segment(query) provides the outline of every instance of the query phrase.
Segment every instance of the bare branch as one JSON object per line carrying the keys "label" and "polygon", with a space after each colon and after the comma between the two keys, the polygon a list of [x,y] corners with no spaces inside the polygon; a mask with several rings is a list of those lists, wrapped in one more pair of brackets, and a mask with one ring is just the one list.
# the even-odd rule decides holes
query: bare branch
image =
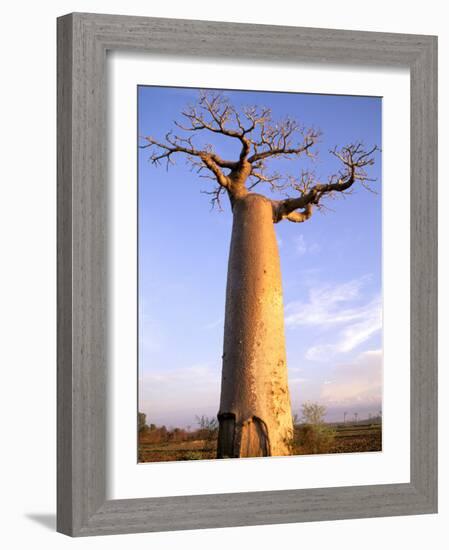
{"label": "bare branch", "polygon": [[313,211],[313,207],[311,203],[309,203],[304,209],[302,212],[295,211],[291,212],[284,217],[289,221],[297,223],[301,223],[307,221],[312,215]]}
{"label": "bare branch", "polygon": [[224,187],[218,186],[213,189],[214,190],[208,191],[201,191],[201,193],[212,196],[211,197],[211,209],[218,208],[218,211],[222,212],[223,210],[221,202],[221,195],[224,191]]}
{"label": "bare branch", "polygon": [[[210,170],[221,186],[226,187],[235,193],[247,191],[244,183],[250,176],[250,189],[262,182],[268,183],[272,190],[281,190],[284,184],[280,183],[281,177],[277,174],[267,175],[264,159],[271,156],[287,155],[291,153],[300,154],[298,149],[290,150],[290,139],[294,132],[301,130],[294,120],[287,120],[283,123],[275,126],[271,125],[271,109],[252,106],[243,108],[240,113],[221,93],[202,91],[196,105],[191,105],[182,112],[184,122],[175,121],[174,124],[181,130],[190,134],[206,131],[238,139],[241,145],[238,161],[231,161],[221,158],[209,145],[198,150],[194,145],[192,136],[177,135],[171,132],[165,135],[165,143],[150,137],[142,138],[147,142],[142,148],[153,147],[150,159],[156,166],[165,159],[167,167],[174,162],[172,157],[177,153],[184,153],[197,169],[199,164]],[[300,146],[303,152],[313,145],[309,141]],[[230,169],[226,176],[222,169]],[[252,151],[253,155],[248,159]]]}
{"label": "bare branch", "polygon": [[265,174],[263,169],[260,171],[253,169],[250,174],[249,179],[250,183],[248,186],[249,191],[253,189],[261,183],[265,183],[269,185],[270,189],[273,191],[280,191],[284,190],[287,184],[286,180],[280,174],[276,172],[271,174]]}
{"label": "bare branch", "polygon": [[171,156],[177,153],[183,153],[190,157],[196,157],[214,174],[218,183],[224,187],[228,187],[228,180],[220,168],[230,168],[236,164],[222,159],[217,154],[209,150],[199,150],[194,147],[191,138],[184,138],[174,135],[170,132],[165,135],[166,144],[149,137],[142,138],[148,143],[139,147],[143,149],[152,147],[153,149],[150,159],[155,165],[159,165],[164,158],[167,164],[167,169],[170,164],[174,164]]}
{"label": "bare branch", "polygon": [[240,160],[245,159],[250,151],[250,142],[245,135],[253,130],[256,123],[256,119],[250,120],[250,126],[244,126],[240,116],[234,107],[219,93],[201,91],[199,102],[197,106],[191,106],[181,114],[187,119],[186,124],[175,122],[177,126],[185,131],[193,132],[205,130],[238,139],[241,143],[242,147],[240,155]]}
{"label": "bare branch", "polygon": [[[202,91],[196,104],[188,106],[182,113],[183,120],[174,122],[180,133],[167,132],[164,140],[158,140],[150,136],[143,137],[144,143],[141,148],[151,150],[150,161],[157,165],[165,161],[167,168],[173,164],[177,154],[182,154],[201,177],[218,181],[220,191],[212,190],[213,204],[219,205],[220,193],[226,189],[232,202],[260,185],[267,185],[271,191],[285,192],[288,187],[297,195],[272,203],[276,205],[276,221],[283,219],[296,222],[302,222],[310,218],[314,207],[323,208],[322,199],[351,192],[354,183],[358,182],[365,188],[374,192],[369,185],[373,181],[366,172],[374,163],[374,154],[378,148],[365,149],[362,143],[356,143],[340,148],[335,148],[329,152],[342,164],[340,170],[328,178],[327,182],[320,182],[312,172],[304,171],[296,178],[282,176],[276,172],[269,171],[267,165],[271,159],[295,159],[301,156],[314,157],[314,147],[321,135],[317,129],[303,127],[291,117],[274,123],[271,118],[271,110],[265,107],[251,106],[244,107],[239,110],[221,93],[212,91]],[[205,133],[223,135],[239,141],[240,149],[237,160],[225,160],[217,153],[212,145],[204,144],[198,147],[194,141],[197,135]]]}
{"label": "bare branch", "polygon": [[[362,143],[356,143],[339,149],[335,148],[329,152],[342,162],[343,168],[339,173],[331,176],[327,183],[315,183],[314,174],[309,172],[303,172],[298,180],[290,179],[290,186],[300,192],[300,196],[276,202],[276,221],[287,219],[295,222],[304,221],[312,216],[312,206],[322,207],[321,200],[325,197],[332,197],[338,193],[342,194],[350,192],[354,183],[359,182],[366,188],[368,181],[375,181],[368,176],[364,168],[374,164],[374,153],[379,149],[376,145],[369,150],[365,150]],[[298,214],[297,210],[302,210]]]}
{"label": "bare branch", "polygon": [[[263,125],[260,132],[260,136],[258,140],[253,140],[254,152],[247,160],[251,163],[257,162],[269,158],[293,158],[305,154],[312,158],[311,149],[317,142],[321,134],[318,130],[310,129],[306,130],[298,125],[297,122],[291,119],[287,119],[281,123],[274,126],[268,125]],[[302,137],[298,141],[298,133]]]}

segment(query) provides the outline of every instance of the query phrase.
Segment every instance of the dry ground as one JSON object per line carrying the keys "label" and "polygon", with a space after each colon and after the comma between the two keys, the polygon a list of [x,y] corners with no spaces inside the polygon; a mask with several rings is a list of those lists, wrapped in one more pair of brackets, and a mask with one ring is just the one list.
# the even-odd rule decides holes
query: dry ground
{"label": "dry ground", "polygon": [[[214,459],[216,452],[216,440],[173,441],[156,443],[149,443],[146,439],[145,434],[141,434],[139,440],[139,462],[152,462]],[[372,452],[381,451],[382,439],[381,424],[350,424],[344,425],[328,425],[336,431],[330,453]],[[294,455],[307,454],[299,447],[295,447]]]}

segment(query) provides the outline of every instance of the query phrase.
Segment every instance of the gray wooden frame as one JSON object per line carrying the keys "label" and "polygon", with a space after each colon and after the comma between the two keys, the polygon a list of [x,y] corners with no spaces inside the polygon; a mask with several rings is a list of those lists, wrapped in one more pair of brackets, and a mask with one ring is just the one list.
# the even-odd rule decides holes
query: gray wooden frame
{"label": "gray wooden frame", "polygon": [[[75,13],[58,18],[58,483],[57,530],[73,536],[221,527],[429,513],[437,512],[437,38],[429,36],[286,27]],[[382,485],[118,500],[106,501],[106,385],[108,358],[107,353],[107,247],[106,100],[105,60],[107,50],[131,50],[150,53],[238,59],[242,57],[266,60],[369,64],[409,67],[411,74],[411,477],[410,483]]]}

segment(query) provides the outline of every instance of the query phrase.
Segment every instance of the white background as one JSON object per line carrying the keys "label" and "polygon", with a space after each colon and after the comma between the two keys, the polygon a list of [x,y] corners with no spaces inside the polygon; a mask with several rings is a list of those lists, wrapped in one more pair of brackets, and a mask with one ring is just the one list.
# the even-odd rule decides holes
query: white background
{"label": "white background", "polygon": [[[409,179],[409,140],[410,134],[409,71],[404,69],[338,67],[321,64],[297,64],[279,67],[276,63],[254,64],[250,62],[168,60],[154,56],[137,56],[122,52],[109,55],[108,67],[110,99],[108,113],[110,136],[108,148],[110,183],[113,198],[110,202],[110,222],[113,235],[110,251],[112,322],[108,395],[110,439],[108,449],[110,479],[108,485],[109,499],[308,488],[369,484],[410,482],[409,424],[410,392],[409,379],[410,317],[410,214],[410,190],[401,193],[401,210],[394,203],[398,187]],[[151,464],[136,464],[135,431],[137,368],[137,304],[136,187],[126,183],[137,180],[135,138],[137,134],[136,87],[138,83],[181,86],[195,85],[204,88],[230,87],[267,90],[276,81],[276,90],[382,96],[383,267],[383,404],[383,451],[378,453],[349,454],[224,461],[197,461]]]}
{"label": "white background", "polygon": [[[443,3],[433,0],[422,2],[394,2],[381,0],[361,6],[359,1],[336,2],[320,0],[314,3],[284,2],[263,5],[259,0],[228,0],[225,4],[199,1],[185,2],[175,0],[162,4],[132,1],[61,1],[57,2],[8,4],[2,11],[1,58],[2,79],[1,94],[1,168],[0,227],[2,263],[0,274],[2,395],[0,401],[2,409],[1,495],[2,543],[6,548],[22,548],[28,545],[49,548],[81,547],[118,548],[131,545],[135,548],[217,548],[242,547],[250,543],[261,548],[270,548],[281,543],[314,548],[389,548],[398,542],[410,549],[426,547],[441,548],[446,544],[449,510],[447,465],[449,445],[444,438],[449,415],[447,369],[440,369],[440,514],[433,516],[390,518],[156,534],[146,534],[72,540],[54,532],[55,494],[55,207],[55,49],[55,16],[72,11],[84,11],[201,19],[414,33],[440,34],[440,98],[448,97],[448,35]],[[445,331],[448,325],[447,303],[448,287],[440,284],[441,365],[448,364],[449,356]],[[440,225],[441,242],[440,281],[448,280],[447,218],[442,215]],[[440,101],[440,157],[444,160],[449,144],[445,128],[448,122],[447,102]],[[448,200],[448,187],[441,184],[440,205]]]}

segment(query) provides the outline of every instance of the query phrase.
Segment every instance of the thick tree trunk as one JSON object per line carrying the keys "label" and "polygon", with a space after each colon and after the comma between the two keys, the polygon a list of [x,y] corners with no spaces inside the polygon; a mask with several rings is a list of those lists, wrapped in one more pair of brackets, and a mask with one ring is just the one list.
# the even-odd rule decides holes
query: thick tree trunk
{"label": "thick tree trunk", "polygon": [[219,415],[218,458],[230,457],[277,456],[291,454],[291,441],[293,430],[286,362],[283,307],[280,263],[274,227],[272,202],[260,195],[250,194],[236,200],[233,207],[233,226],[228,269],[221,396]]}

